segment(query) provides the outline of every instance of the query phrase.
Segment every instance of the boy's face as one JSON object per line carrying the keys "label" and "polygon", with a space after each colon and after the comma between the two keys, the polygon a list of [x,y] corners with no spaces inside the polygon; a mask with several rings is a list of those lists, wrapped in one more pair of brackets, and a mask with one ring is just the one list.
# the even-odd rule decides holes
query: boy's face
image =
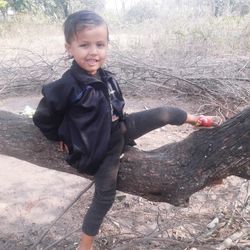
{"label": "boy's face", "polygon": [[88,27],[78,32],[74,37],[69,44],[67,42],[65,46],[69,54],[74,57],[74,59],[80,67],[92,75],[95,75],[97,71],[104,63],[107,55],[108,41],[107,26],[103,25],[98,26]]}

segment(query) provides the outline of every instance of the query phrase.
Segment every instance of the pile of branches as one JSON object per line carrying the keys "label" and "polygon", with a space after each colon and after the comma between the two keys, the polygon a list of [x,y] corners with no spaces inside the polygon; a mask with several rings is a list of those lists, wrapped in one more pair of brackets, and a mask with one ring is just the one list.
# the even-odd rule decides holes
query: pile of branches
{"label": "pile of branches", "polygon": [[[154,65],[149,59],[148,63],[143,60],[120,54],[116,52],[110,61],[110,65],[111,71],[117,72],[118,77],[121,83],[129,85],[148,93],[153,93],[153,90],[159,90],[168,94],[172,94],[178,98],[180,97],[186,100],[187,98],[195,100],[200,106],[199,112],[203,113],[207,112],[216,111],[227,118],[229,116],[238,112],[243,107],[248,105],[250,100],[250,61],[244,59],[240,62],[243,66],[239,68],[238,65],[232,65],[232,62],[228,63],[228,73],[223,70],[219,70],[219,73],[215,71],[214,66],[207,65],[205,73],[203,69],[204,65],[199,66],[198,64],[194,65],[191,69],[187,67],[183,68],[174,68]],[[223,64],[219,66],[223,69]]]}
{"label": "pile of branches", "polygon": [[41,85],[49,82],[59,77],[66,68],[68,63],[66,59],[63,55],[57,55],[56,59],[47,58],[48,55],[43,55],[39,54],[27,49],[3,49],[0,53],[1,58],[0,63],[0,93],[2,97],[17,96],[17,95],[33,93],[41,89]]}
{"label": "pile of branches", "polygon": [[[204,66],[197,63],[190,68],[181,66],[176,68],[162,66],[158,66],[148,60],[138,60],[139,56],[133,56],[113,49],[108,65],[108,70],[115,72],[120,83],[125,85],[124,89],[135,88],[137,93],[144,95],[152,94],[160,90],[164,94],[184,98],[190,98],[200,104],[199,112],[205,112],[216,111],[226,117],[238,112],[241,107],[247,106],[250,100],[250,62],[243,59],[237,63],[236,68],[230,61],[228,65],[230,73],[226,74],[223,70],[219,70],[220,73],[215,72],[214,67],[207,65],[206,72],[201,74],[201,70]],[[4,53],[1,57],[0,66],[1,73],[0,78],[0,93],[2,97],[19,95],[24,93],[28,94],[37,92],[41,89],[41,85],[57,79],[69,66],[71,62],[65,55],[57,55],[52,58],[47,55],[42,55],[26,49],[5,49]]]}

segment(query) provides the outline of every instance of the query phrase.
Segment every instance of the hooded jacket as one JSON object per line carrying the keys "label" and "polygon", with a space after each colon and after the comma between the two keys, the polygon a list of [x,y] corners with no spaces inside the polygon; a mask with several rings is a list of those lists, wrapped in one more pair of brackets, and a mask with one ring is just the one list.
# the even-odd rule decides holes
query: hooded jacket
{"label": "hooded jacket", "polygon": [[[111,73],[103,69],[99,69],[100,80],[87,74],[74,60],[71,68],[63,74],[62,78],[58,80],[43,86],[42,91],[43,97],[40,102],[33,117],[34,123],[49,140],[63,141],[68,147],[69,153],[65,160],[72,166],[76,168],[79,172],[91,175],[95,174],[106,155],[110,138],[112,118],[111,115],[111,106],[114,113],[118,116],[120,120],[123,120],[123,114],[124,100],[118,84]],[[109,85],[114,90],[109,94]]]}

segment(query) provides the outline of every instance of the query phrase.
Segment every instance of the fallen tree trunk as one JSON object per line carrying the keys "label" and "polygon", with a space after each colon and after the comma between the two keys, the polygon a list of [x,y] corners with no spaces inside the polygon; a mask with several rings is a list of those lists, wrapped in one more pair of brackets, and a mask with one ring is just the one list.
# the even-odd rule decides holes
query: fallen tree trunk
{"label": "fallen tree trunk", "polygon": [[[155,201],[167,202],[177,206],[187,206],[189,198],[192,194],[202,189],[217,179],[221,179],[231,175],[235,175],[250,180],[250,107],[233,118],[224,123],[221,127],[212,129],[203,129],[193,133],[181,142],[169,144],[148,152],[142,151],[135,148],[130,148],[126,151],[125,156],[121,161],[121,166],[118,181],[118,190],[128,193],[138,195],[150,200]],[[79,175],[74,169],[67,165],[63,160],[63,153],[59,151],[58,143],[51,142],[45,139],[39,131],[33,124],[31,119],[17,115],[8,112],[0,111],[0,153],[6,155],[12,156],[40,166]]]}

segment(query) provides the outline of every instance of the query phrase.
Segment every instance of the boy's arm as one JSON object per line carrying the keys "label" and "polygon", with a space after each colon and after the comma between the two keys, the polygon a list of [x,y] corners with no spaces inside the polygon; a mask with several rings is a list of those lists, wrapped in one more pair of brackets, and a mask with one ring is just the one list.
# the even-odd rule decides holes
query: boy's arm
{"label": "boy's arm", "polygon": [[64,84],[64,82],[60,80],[44,86],[42,90],[43,97],[39,103],[35,113],[33,117],[33,122],[49,140],[54,140],[59,141],[61,140],[58,134],[58,129],[61,124],[63,120],[68,101],[69,97],[72,92],[72,87],[68,84]]}
{"label": "boy's arm", "polygon": [[58,129],[62,121],[63,117],[57,114],[52,112],[51,109],[46,101],[46,100],[44,96],[39,103],[35,113],[33,117],[33,121],[34,123],[49,140],[52,140],[59,141],[60,139],[58,135]]}

